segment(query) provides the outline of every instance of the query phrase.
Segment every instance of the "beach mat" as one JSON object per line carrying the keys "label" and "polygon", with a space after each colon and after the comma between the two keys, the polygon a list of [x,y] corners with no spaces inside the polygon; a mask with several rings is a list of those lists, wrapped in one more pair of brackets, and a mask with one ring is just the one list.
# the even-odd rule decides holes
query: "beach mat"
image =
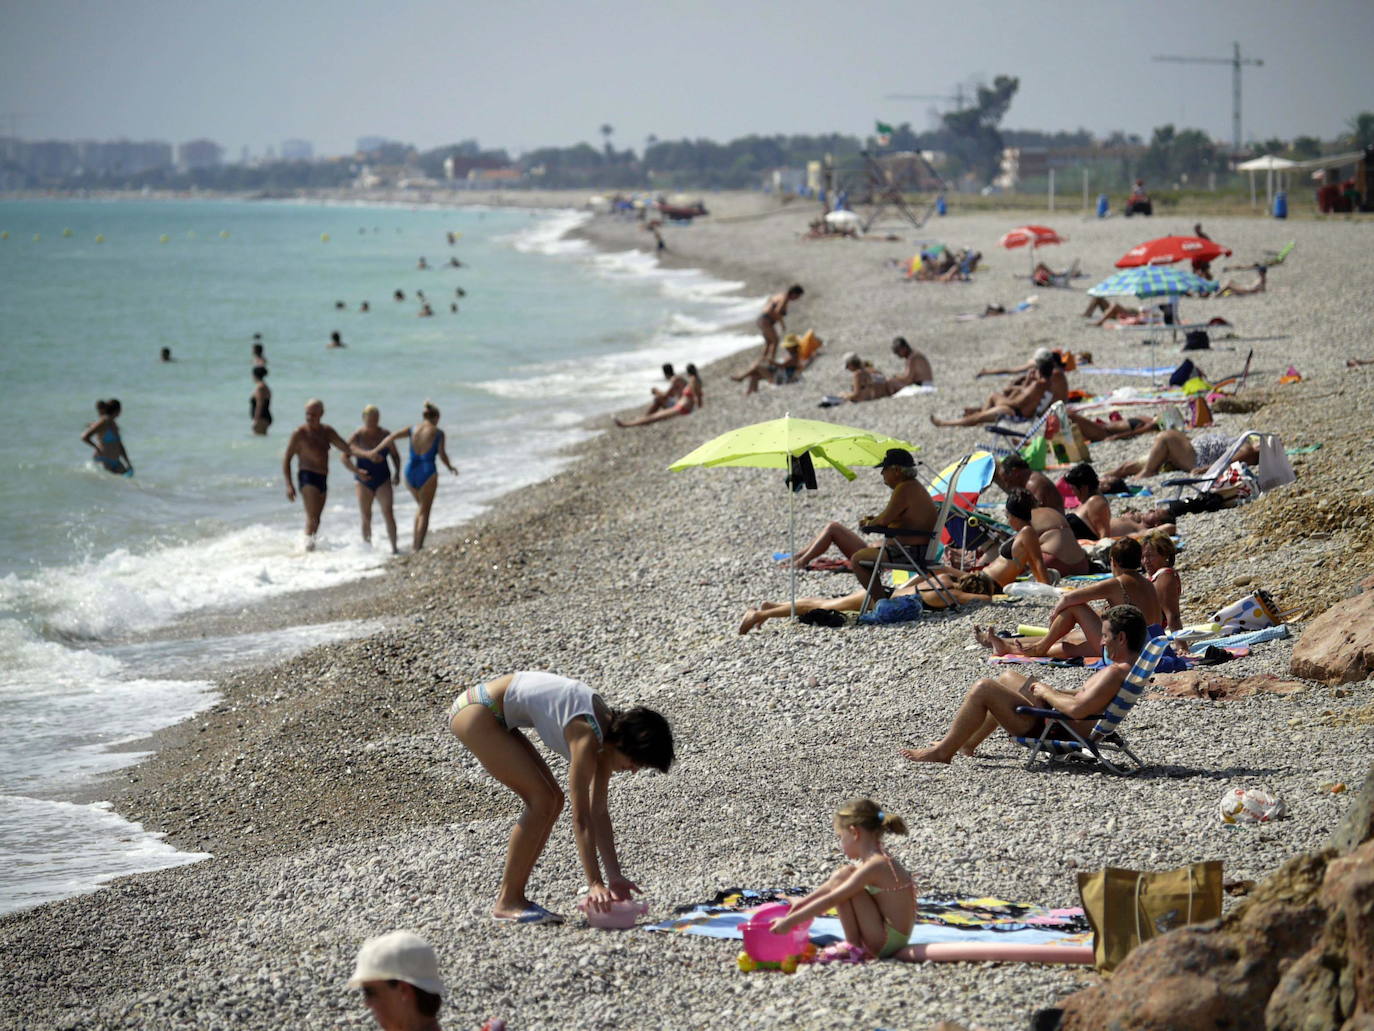
{"label": "beach mat", "polygon": [[[932,893],[918,898],[916,918],[905,959],[928,961],[979,961],[996,959],[1033,962],[1091,962],[1092,932],[1081,908],[1056,909],[988,897],[964,896],[951,893]],[[707,902],[681,908],[671,919],[643,928],[649,931],[683,933],[728,940],[742,940],[741,927],[758,907],[777,901],[793,902],[809,893],[804,888],[764,890],[729,889]],[[820,947],[843,939],[843,929],[837,917],[823,915],[812,922],[810,940]],[[1045,950],[1053,950],[1050,958],[1032,958]],[[1087,958],[1072,958],[1085,949]]]}

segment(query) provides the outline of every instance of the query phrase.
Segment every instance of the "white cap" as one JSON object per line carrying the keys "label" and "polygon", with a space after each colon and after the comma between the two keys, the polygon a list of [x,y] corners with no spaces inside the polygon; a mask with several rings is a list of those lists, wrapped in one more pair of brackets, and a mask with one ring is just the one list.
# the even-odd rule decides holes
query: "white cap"
{"label": "white cap", "polygon": [[842,357],[842,364],[846,366],[852,362],[860,360],[858,354],[855,352],[850,351],[845,353]]}
{"label": "white cap", "polygon": [[435,995],[445,996],[445,989],[439,977],[437,957],[433,949],[423,938],[411,931],[398,930],[365,940],[358,953],[354,972],[348,983],[348,987],[358,987],[365,982],[383,980],[398,980]]}
{"label": "white cap", "polygon": [[1042,359],[1047,359],[1052,357],[1052,350],[1042,347],[1036,350],[1033,354],[1033,360],[1038,361]]}

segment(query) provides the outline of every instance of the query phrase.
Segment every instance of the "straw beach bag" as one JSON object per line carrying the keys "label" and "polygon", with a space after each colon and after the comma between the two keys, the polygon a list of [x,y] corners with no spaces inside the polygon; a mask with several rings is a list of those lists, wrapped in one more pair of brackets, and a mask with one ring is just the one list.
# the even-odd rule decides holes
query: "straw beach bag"
{"label": "straw beach bag", "polygon": [[1136,946],[1181,926],[1216,919],[1222,914],[1222,865],[1220,861],[1207,861],[1167,871],[1147,872],[1109,867],[1095,873],[1079,873],[1078,884],[1084,911],[1094,931],[1094,962],[1098,970],[1105,973],[1114,970]]}

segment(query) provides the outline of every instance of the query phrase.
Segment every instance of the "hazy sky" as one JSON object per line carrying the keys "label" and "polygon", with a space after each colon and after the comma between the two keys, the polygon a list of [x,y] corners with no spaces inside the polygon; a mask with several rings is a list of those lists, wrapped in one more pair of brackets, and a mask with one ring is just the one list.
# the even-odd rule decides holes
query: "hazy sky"
{"label": "hazy sky", "polygon": [[875,119],[927,128],[933,103],[883,100],[887,93],[949,94],[956,84],[1006,73],[1022,83],[1004,127],[1149,133],[1165,122],[1231,137],[1231,67],[1153,63],[1154,54],[1230,57],[1232,40],[1265,64],[1243,70],[1245,136],[1337,135],[1357,111],[1374,107],[1373,0],[1057,0],[976,0],[960,2],[791,0],[776,5],[749,0],[575,3],[528,0],[362,2],[358,0],[8,0],[0,34],[0,133],[29,138],[216,139],[235,158],[245,143],[255,154],[290,137],[309,139],[320,154],[350,152],[358,135],[383,135],[425,148],[466,138],[518,150],[544,144],[599,143],[602,122],[613,124],[617,146],[641,148],[647,135],[725,139],[750,133],[872,132]]}

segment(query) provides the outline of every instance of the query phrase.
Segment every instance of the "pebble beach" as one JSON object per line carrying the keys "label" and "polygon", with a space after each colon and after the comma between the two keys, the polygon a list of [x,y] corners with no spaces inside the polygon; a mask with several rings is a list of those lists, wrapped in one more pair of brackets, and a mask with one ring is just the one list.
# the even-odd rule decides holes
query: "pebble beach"
{"label": "pebble beach", "polygon": [[[589,930],[578,916],[561,927],[498,927],[488,916],[517,802],[447,733],[445,713],[459,690],[516,669],[547,669],[591,683],[614,705],[647,704],[672,721],[679,761],[670,774],[617,777],[610,802],[625,873],[643,888],[654,920],[729,887],[815,886],[842,861],[829,818],[845,798],[868,795],[912,827],[891,849],[926,888],[1061,907],[1077,905],[1076,872],[1111,865],[1153,870],[1218,858],[1228,881],[1261,880],[1293,855],[1322,846],[1374,761],[1374,702],[1368,682],[1220,702],[1148,696],[1131,715],[1127,737],[1148,768],[1130,780],[1079,769],[1027,772],[1024,752],[997,735],[951,766],[912,765],[898,753],[943,735],[967,686],[991,670],[971,628],[1045,622],[1047,603],[990,604],[891,627],[821,628],[776,619],[743,637],[736,630],[745,609],[787,597],[788,577],[773,553],[788,551],[788,498],[778,469],[667,470],[670,463],[723,431],[788,414],[864,427],[914,444],[924,480],[989,438],[980,428],[935,429],[928,420],[979,402],[999,381],[973,376],[984,365],[1021,365],[1038,346],[1090,351],[1103,368],[1176,364],[1177,349],[1082,319],[1086,288],[1107,277],[1116,258],[1144,238],[1191,231],[1192,217],[1088,219],[1077,211],[952,215],[917,230],[893,221],[865,239],[802,239],[817,206],[754,195],[719,195],[692,227],[665,226],[665,265],[704,270],[760,300],[796,281],[807,290],[788,315],[789,331],[815,330],[826,344],[799,384],[747,396],[727,376],[748,364],[744,354],[702,368],[707,404],[689,417],[618,431],[606,412],[555,477],[516,492],[367,581],[200,619],[187,634],[350,619],[381,620],[380,631],[219,680],[220,703],[157,737],[149,760],[111,775],[95,794],[181,849],[213,856],[204,862],[118,880],[98,892],[0,918],[6,976],[0,1028],[366,1028],[372,1021],[346,982],[362,938],[403,926],[434,942],[451,993],[440,1016],[453,1029],[501,1016],[513,1031],[578,1028],[921,1028],[941,1019],[989,1029],[1024,1028],[1033,1012],[1097,980],[1091,967],[881,963],[803,968],[795,977],[736,971],[736,944],[689,936]],[[1227,677],[1286,672],[1305,622],[1352,595],[1374,568],[1374,461],[1367,408],[1374,367],[1346,369],[1347,357],[1373,357],[1369,220],[1203,219],[1243,264],[1297,241],[1262,295],[1183,302],[1185,318],[1222,316],[1234,325],[1195,360],[1216,380],[1254,359],[1235,411],[1217,411],[1218,429],[1277,431],[1288,447],[1322,446],[1292,459],[1299,480],[1241,508],[1182,518],[1183,621],[1195,622],[1261,586],[1294,614],[1290,634],[1218,669]],[[850,389],[840,356],[850,350],[895,373],[888,345],[899,334],[932,361],[936,392],[821,410],[820,397]],[[881,509],[887,493],[874,469],[849,482],[827,471],[795,501],[798,548],[824,523]],[[1038,256],[1058,269],[1077,258],[1087,274],[1072,290],[1033,288],[1025,251],[996,248],[1001,233],[1024,222],[1047,222],[1068,239]],[[533,875],[531,897],[572,915],[582,880],[565,814]],[[976,246],[986,257],[972,283],[910,283],[900,276],[919,239]],[[1265,787],[1286,801],[1287,818],[1265,825],[1223,826],[1217,804],[1230,787]],[[601,250],[649,249],[654,240],[635,223],[598,215],[576,231]],[[853,589],[848,574],[799,573],[798,595],[838,596]],[[1144,453],[1148,437],[1092,446],[1099,471]],[[1149,379],[1076,373],[1070,385],[1100,394]],[[1024,314],[959,321],[956,315],[1036,297]],[[1081,669],[1048,669],[1042,678],[1068,687],[1087,678]],[[550,206],[583,203],[581,194],[518,199]],[[1302,381],[1277,383],[1291,365]]]}

